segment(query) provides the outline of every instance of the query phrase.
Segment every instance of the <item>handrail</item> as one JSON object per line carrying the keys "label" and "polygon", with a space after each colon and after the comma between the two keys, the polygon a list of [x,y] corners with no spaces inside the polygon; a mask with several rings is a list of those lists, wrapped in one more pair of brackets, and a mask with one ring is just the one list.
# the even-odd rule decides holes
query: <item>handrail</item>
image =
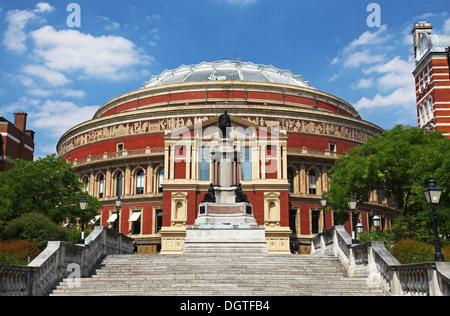
{"label": "handrail", "polygon": [[40,296],[47,295],[58,281],[66,277],[73,277],[73,286],[79,285],[79,278],[88,276],[95,265],[103,256],[110,254],[133,254],[133,239],[102,226],[96,226],[91,234],[86,238],[85,245],[73,245],[66,242],[56,241],[52,241],[48,242],[47,248],[26,267],[0,265],[0,296]]}
{"label": "handrail", "polygon": [[349,277],[367,277],[369,282],[382,288],[387,294],[394,295],[437,296],[450,296],[450,263],[446,262],[435,262],[415,264],[401,264],[385,247],[383,241],[371,241],[356,245],[351,245],[351,238],[346,231],[344,226],[334,226],[324,232],[319,234],[311,239],[311,255],[331,254],[339,258],[346,270]]}

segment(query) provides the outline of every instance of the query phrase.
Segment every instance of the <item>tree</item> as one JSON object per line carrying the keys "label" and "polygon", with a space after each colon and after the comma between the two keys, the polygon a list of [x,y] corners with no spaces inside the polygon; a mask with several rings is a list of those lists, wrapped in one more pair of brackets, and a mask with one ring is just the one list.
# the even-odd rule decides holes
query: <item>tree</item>
{"label": "tree", "polygon": [[[79,180],[79,176],[74,173],[71,164],[65,162],[62,157],[57,157],[53,154],[33,161],[26,161],[18,159],[12,162],[12,169],[0,174],[0,228],[7,222],[24,214],[33,212],[45,215],[55,223],[60,224],[67,220],[73,220],[80,217],[81,213],[78,204],[83,195],[82,191],[83,185]],[[86,218],[92,218],[97,214],[98,209],[102,207],[98,200],[92,197],[87,197],[90,203],[90,206],[86,214]]]}
{"label": "tree", "polygon": [[330,208],[342,211],[347,209],[347,202],[351,191],[359,202],[368,202],[370,192],[377,190],[383,192],[385,196],[392,198],[400,218],[396,223],[401,223],[402,227],[396,227],[407,233],[423,234],[423,238],[427,238],[428,234],[431,230],[431,209],[426,202],[422,190],[427,187],[431,174],[439,186],[444,188],[438,213],[441,234],[448,234],[450,230],[449,224],[450,178],[450,140],[438,132],[428,132],[418,128],[398,125],[391,129],[372,137],[364,144],[351,149],[348,156],[339,159],[330,171],[332,177],[328,194]]}

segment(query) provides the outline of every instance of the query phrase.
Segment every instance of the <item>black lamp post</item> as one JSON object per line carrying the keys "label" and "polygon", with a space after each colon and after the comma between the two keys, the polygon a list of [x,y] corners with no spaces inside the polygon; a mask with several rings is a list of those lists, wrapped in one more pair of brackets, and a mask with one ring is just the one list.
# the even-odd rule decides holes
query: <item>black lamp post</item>
{"label": "black lamp post", "polygon": [[440,201],[440,197],[443,190],[437,186],[432,176],[431,176],[428,187],[423,192],[427,201],[432,207],[432,220],[434,232],[434,236],[435,252],[434,257],[435,261],[444,261],[444,257],[442,253],[439,238],[438,230],[437,217],[436,208]]}
{"label": "black lamp post", "polygon": [[348,206],[352,214],[352,244],[357,244],[356,235],[356,223],[357,217],[356,210],[357,200],[354,198],[353,193],[352,191],[350,197],[350,198],[347,203],[348,203]]}
{"label": "black lamp post", "polygon": [[120,223],[120,210],[122,202],[122,201],[119,194],[115,202],[115,204],[117,211],[117,216],[116,221],[115,230],[120,233],[120,227],[119,229]]}
{"label": "black lamp post", "polygon": [[82,213],[81,216],[81,238],[79,243],[84,245],[85,244],[84,227],[84,214],[85,212],[88,208],[89,203],[87,199],[86,200],[86,195],[84,194],[82,199],[79,202],[80,209]]}
{"label": "black lamp post", "polygon": [[326,230],[326,224],[325,213],[325,209],[327,205],[327,199],[324,194],[323,196],[322,194],[322,197],[320,201],[320,203],[323,209],[323,232],[327,231]]}

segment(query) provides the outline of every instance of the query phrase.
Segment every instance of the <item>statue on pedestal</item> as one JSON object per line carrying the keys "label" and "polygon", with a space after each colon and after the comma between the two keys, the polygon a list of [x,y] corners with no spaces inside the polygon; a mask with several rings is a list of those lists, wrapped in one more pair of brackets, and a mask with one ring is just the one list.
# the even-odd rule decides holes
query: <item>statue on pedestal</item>
{"label": "statue on pedestal", "polygon": [[239,184],[235,191],[236,199],[236,203],[243,202],[247,202],[248,204],[248,197],[245,193],[244,195],[240,182]]}
{"label": "statue on pedestal", "polygon": [[223,114],[219,117],[219,129],[221,129],[222,133],[222,138],[227,138],[230,136],[227,134],[227,130],[230,126],[231,128],[231,122],[229,114],[228,116],[226,109]]}
{"label": "statue on pedestal", "polygon": [[207,193],[205,194],[203,198],[202,203],[205,202],[210,202],[214,203],[216,202],[215,195],[215,191],[214,187],[212,183],[210,183],[210,186]]}

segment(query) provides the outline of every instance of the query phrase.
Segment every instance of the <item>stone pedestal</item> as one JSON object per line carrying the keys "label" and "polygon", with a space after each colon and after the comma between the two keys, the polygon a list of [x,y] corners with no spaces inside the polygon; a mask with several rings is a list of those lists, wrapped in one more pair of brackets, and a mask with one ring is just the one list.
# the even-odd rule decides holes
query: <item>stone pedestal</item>
{"label": "stone pedestal", "polygon": [[236,202],[236,192],[238,179],[236,171],[237,170],[236,151],[233,145],[233,141],[229,139],[221,139],[214,155],[216,168],[214,179],[215,202],[204,202],[199,205],[199,209],[198,216],[193,225],[186,225],[186,236],[183,249],[183,253],[203,253],[218,252],[233,253],[237,252],[254,253],[267,253],[267,243],[265,233],[265,227],[262,225],[258,225],[253,215],[253,209],[251,203],[245,202]]}

